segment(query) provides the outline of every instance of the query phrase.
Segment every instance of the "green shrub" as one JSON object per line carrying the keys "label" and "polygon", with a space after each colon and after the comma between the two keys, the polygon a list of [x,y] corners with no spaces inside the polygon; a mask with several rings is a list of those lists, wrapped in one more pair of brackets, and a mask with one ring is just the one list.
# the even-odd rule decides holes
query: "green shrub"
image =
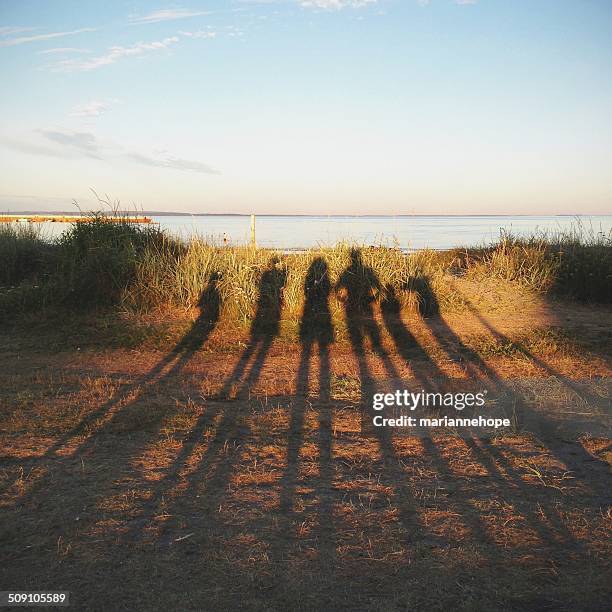
{"label": "green shrub", "polygon": [[14,286],[26,281],[35,282],[48,266],[54,249],[52,244],[44,240],[39,227],[33,224],[9,223],[0,223],[0,285],[7,286]]}
{"label": "green shrub", "polygon": [[463,263],[465,272],[471,279],[497,278],[516,283],[528,289],[542,293],[548,293],[585,302],[612,303],[612,235],[576,224],[572,229],[553,233],[543,232],[527,237],[517,237],[502,231],[499,242],[489,247],[477,249],[467,249]]}
{"label": "green shrub", "polygon": [[137,265],[149,248],[153,248],[164,243],[165,237],[157,228],[130,223],[128,220],[109,220],[102,214],[92,214],[90,221],[75,223],[57,240],[57,265],[51,276],[47,289],[51,295],[51,301],[65,303],[75,307],[106,306],[119,303],[125,290],[135,279]]}
{"label": "green shrub", "polygon": [[612,303],[612,237],[601,234],[592,240],[586,243],[572,241],[567,239],[549,247],[558,259],[558,266],[552,289],[556,294],[568,296],[581,301],[608,303]]}

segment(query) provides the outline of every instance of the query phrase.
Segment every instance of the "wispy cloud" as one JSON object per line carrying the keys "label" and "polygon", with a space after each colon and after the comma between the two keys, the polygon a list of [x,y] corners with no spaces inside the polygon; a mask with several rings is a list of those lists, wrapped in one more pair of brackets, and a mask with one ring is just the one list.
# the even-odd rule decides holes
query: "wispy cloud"
{"label": "wispy cloud", "polygon": [[192,31],[194,32],[186,31],[181,31],[178,33],[182,36],[190,38],[214,38],[218,35],[215,31],[207,30]]}
{"label": "wispy cloud", "polygon": [[90,51],[86,49],[82,48],[70,47],[58,47],[37,52],[42,55],[55,54],[60,54],[81,53],[89,53]]}
{"label": "wispy cloud", "polygon": [[96,138],[93,134],[85,132],[70,132],[46,129],[41,129],[40,132],[46,139],[54,143],[80,153],[85,156],[97,159],[101,159],[101,148]]}
{"label": "wispy cloud", "polygon": [[[454,3],[458,5],[472,5],[476,4],[478,0],[454,0]],[[430,0],[416,0],[419,5],[422,6],[426,6],[430,5]]]}
{"label": "wispy cloud", "polygon": [[69,115],[73,117],[90,118],[99,116],[111,109],[111,103],[104,101],[94,100],[86,104],[75,106]]}
{"label": "wispy cloud", "polygon": [[33,42],[52,39],[87,32],[91,32],[96,31],[96,28],[82,28],[76,30],[43,34],[13,38],[0,40],[0,47],[8,47]]}
{"label": "wispy cloud", "polygon": [[132,24],[146,24],[157,23],[167,21],[171,21],[199,16],[210,14],[210,11],[194,11],[183,8],[175,8],[171,9],[166,9],[158,10],[143,16],[131,15],[127,20]]}
{"label": "wispy cloud", "polygon": [[36,155],[66,159],[75,158],[74,154],[62,149],[52,148],[36,142],[32,142],[25,140],[2,137],[4,138],[0,138],[0,144],[12,150],[32,155]]}
{"label": "wispy cloud", "polygon": [[5,138],[0,142],[5,146],[24,153],[67,159],[75,159],[82,158],[109,161],[116,160],[130,161],[144,166],[213,175],[217,175],[221,173],[209,165],[199,161],[180,158],[169,155],[165,152],[159,154],[155,156],[135,151],[127,150],[123,147],[114,143],[102,142],[92,133],[88,132],[55,129],[40,129],[33,132],[29,138]]}
{"label": "wispy cloud", "polygon": [[153,167],[174,169],[178,170],[209,174],[219,174],[221,173],[208,165],[197,161],[188,160],[172,157],[171,156],[159,159],[150,157],[137,153],[129,153],[125,156],[140,164]]}
{"label": "wispy cloud", "polygon": [[2,26],[0,29],[0,36],[7,36],[34,30],[38,28],[32,27],[8,26]]}
{"label": "wispy cloud", "polygon": [[298,0],[301,6],[308,8],[314,8],[326,10],[339,10],[345,8],[360,8],[372,4],[376,4],[379,0]]}
{"label": "wispy cloud", "polygon": [[69,72],[82,71],[90,71],[108,65],[113,64],[122,59],[128,57],[140,56],[152,52],[166,49],[180,40],[177,36],[171,36],[160,41],[148,42],[140,42],[127,47],[119,46],[114,46],[109,48],[107,53],[103,55],[89,59],[70,59],[59,62],[52,67],[57,70]]}

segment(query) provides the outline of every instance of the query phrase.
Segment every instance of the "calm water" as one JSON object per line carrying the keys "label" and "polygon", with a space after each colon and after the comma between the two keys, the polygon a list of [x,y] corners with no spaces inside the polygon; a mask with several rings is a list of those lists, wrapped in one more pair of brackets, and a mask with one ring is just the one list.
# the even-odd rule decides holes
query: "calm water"
{"label": "calm water", "polygon": [[[612,228],[612,215],[571,217],[561,216],[438,216],[356,217],[322,216],[299,217],[283,216],[257,216],[256,221],[256,237],[259,246],[283,249],[299,249],[322,245],[332,245],[340,241],[348,241],[364,245],[396,244],[404,249],[419,249],[423,248],[444,249],[458,246],[479,245],[498,239],[501,229],[511,230],[514,234],[524,235],[543,230],[556,231],[582,225],[586,228],[609,233]],[[246,216],[161,216],[153,218],[161,227],[176,235],[186,238],[197,235],[222,243],[224,234],[230,244],[239,245],[247,243],[249,239],[250,218]],[[49,223],[44,228],[45,234],[52,236],[57,235],[67,226]]]}

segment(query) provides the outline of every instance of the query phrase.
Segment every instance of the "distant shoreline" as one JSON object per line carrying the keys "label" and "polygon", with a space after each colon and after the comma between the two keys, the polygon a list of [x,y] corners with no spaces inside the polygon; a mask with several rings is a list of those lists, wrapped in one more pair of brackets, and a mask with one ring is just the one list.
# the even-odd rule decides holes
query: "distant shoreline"
{"label": "distant shoreline", "polygon": [[[394,214],[327,214],[280,214],[264,213],[260,214],[254,213],[256,217],[306,218],[430,218],[497,218],[516,217],[525,218],[548,217],[570,218],[581,217],[612,217],[612,213],[586,213],[564,214]],[[251,213],[198,213],[142,210],[143,211],[121,211],[121,213],[130,216],[138,216],[167,217],[171,216],[190,217],[250,217]],[[56,215],[80,217],[82,213],[71,211],[53,211],[35,210],[13,211],[8,210],[0,212],[0,216],[5,215]]]}

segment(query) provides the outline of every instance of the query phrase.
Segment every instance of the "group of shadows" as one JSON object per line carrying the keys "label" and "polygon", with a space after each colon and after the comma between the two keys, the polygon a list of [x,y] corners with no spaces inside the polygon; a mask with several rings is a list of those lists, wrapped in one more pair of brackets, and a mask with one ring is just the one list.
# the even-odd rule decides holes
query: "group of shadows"
{"label": "group of shadows", "polygon": [[[108,467],[94,489],[74,502],[94,510],[105,496],[116,494],[116,480],[128,473],[148,491],[137,515],[116,517],[124,526],[121,537],[130,542],[143,541],[160,510],[173,514],[170,504],[186,503],[199,510],[200,520],[207,529],[220,518],[217,512],[246,442],[255,433],[250,430],[248,414],[238,402],[226,401],[230,396],[243,397],[258,380],[273,341],[279,333],[286,271],[275,258],[260,277],[258,300],[248,342],[218,394],[205,402],[203,410],[157,481],[147,481],[134,465],[134,459],[146,453],[152,434],[126,436],[120,457],[95,442],[98,437],[121,430],[121,416],[134,407],[145,410],[148,393],[179,374],[208,338],[219,320],[221,307],[218,275],[213,275],[201,297],[199,317],[179,343],[152,370],[138,380],[120,387],[113,397],[84,418],[75,428],[59,437],[42,458],[53,464],[51,472],[64,469],[67,478],[53,480],[69,487],[69,474],[79,471],[82,456],[89,465],[93,454]],[[382,324],[387,329],[397,355],[407,362],[420,389],[443,392],[451,382],[419,342],[401,317],[400,300],[392,287],[382,286],[374,271],[363,262],[359,249],[351,251],[351,261],[333,285],[326,262],[321,256],[312,261],[304,283],[304,307],[299,332],[301,350],[285,439],[286,456],[279,482],[279,511],[281,529],[290,537],[300,470],[300,451],[304,443],[306,413],[311,407],[318,412],[316,430],[318,473],[316,479],[318,542],[320,554],[331,560],[335,554],[333,504],[338,501],[333,487],[338,467],[334,459],[333,402],[331,387],[330,347],[335,337],[328,300],[335,290],[343,303],[349,340],[359,369],[362,411],[366,411],[378,383],[369,366],[371,359],[379,358],[389,379],[403,379],[382,340]],[[547,546],[580,551],[582,544],[575,539],[555,507],[555,498],[546,490],[534,507],[526,499],[531,489],[500,447],[474,436],[464,439],[472,456],[489,474],[488,486],[523,505],[523,513],[530,526]],[[475,386],[498,394],[510,391],[506,382],[457,336],[440,315],[437,300],[426,277],[412,281],[411,290],[418,292],[423,318],[446,357],[460,363]],[[383,478],[393,489],[393,499],[409,542],[428,529],[419,523],[414,496],[388,428],[377,427],[363,433],[375,439]],[[550,438],[545,449],[563,463],[599,503],[608,495],[605,468],[581,447]],[[49,512],[50,498],[41,503],[51,482],[44,476],[19,499],[24,522],[32,511]],[[434,438],[423,437],[422,448],[442,480],[453,481],[453,470]],[[494,547],[492,538],[477,512],[466,512],[462,518],[474,537]],[[523,348],[523,354],[548,375],[556,377],[583,398],[586,392]],[[508,340],[473,309],[473,313],[500,342]],[[318,363],[317,397],[309,395],[311,373]],[[179,530],[171,518],[166,527],[168,547]],[[76,448],[69,454],[57,452],[68,445]],[[378,300],[382,317],[376,318],[375,305]],[[58,499],[57,504],[67,504],[69,497]]]}

